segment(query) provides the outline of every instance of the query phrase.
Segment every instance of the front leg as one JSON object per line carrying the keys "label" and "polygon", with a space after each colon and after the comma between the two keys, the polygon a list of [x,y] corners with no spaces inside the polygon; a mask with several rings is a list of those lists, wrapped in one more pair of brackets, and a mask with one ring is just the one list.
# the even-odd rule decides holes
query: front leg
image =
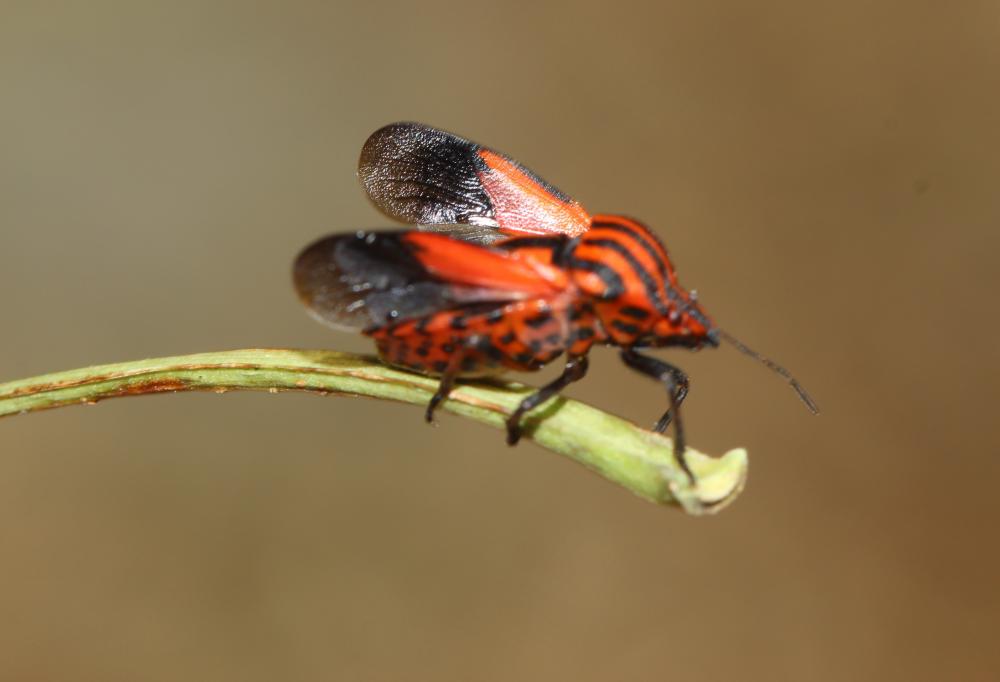
{"label": "front leg", "polygon": [[568,358],[563,372],[560,376],[531,395],[524,399],[506,421],[507,433],[507,441],[509,445],[514,445],[519,441],[521,434],[521,419],[523,415],[556,395],[570,384],[584,377],[588,368],[588,358],[584,355]]}
{"label": "front leg", "polygon": [[688,476],[690,481],[694,483],[694,477],[687,463],[685,456],[686,447],[683,426],[679,411],[679,406],[688,393],[689,379],[683,371],[673,365],[654,358],[642,355],[630,349],[622,349],[621,354],[622,360],[631,368],[664,384],[668,392],[670,407],[658,421],[653,430],[658,433],[663,433],[672,420],[674,427],[674,455],[680,467]]}

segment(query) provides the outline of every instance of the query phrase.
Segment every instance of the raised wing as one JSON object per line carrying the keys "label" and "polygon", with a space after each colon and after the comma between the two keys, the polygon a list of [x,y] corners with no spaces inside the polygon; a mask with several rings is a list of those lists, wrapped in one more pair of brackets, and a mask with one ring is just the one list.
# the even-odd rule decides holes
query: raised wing
{"label": "raised wing", "polygon": [[394,123],[374,132],[363,147],[359,163],[359,176],[372,201],[390,217],[433,231],[445,232],[463,240],[486,244],[511,236],[558,234],[577,236],[590,227],[590,217],[581,205],[511,158],[453,134],[417,123]]}
{"label": "raised wing", "polygon": [[423,317],[442,310],[548,296],[567,286],[565,273],[559,269],[530,258],[453,239],[445,235],[412,231],[396,232],[360,232],[328,236],[310,245],[296,259],[293,275],[296,290],[314,318],[334,327],[351,330],[373,329],[404,320]]}

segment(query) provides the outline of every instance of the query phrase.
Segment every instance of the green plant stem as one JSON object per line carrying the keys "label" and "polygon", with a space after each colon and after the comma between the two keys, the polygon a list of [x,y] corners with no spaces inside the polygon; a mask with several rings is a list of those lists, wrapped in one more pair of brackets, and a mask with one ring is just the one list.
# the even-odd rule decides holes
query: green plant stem
{"label": "green plant stem", "polygon": [[[315,350],[252,349],[152,359],[78,369],[0,384],[0,417],[77,404],[92,404],[107,398],[193,390],[223,392],[234,390],[282,391],[295,390],[319,394],[364,396],[425,405],[438,385],[435,379],[388,367],[372,357]],[[700,514],[718,510],[736,496],[744,484],[747,462],[746,451],[738,448],[717,459],[687,448],[687,457],[698,482],[692,486],[673,458],[671,440],[572,399],[556,398],[526,416],[524,437],[574,460],[645,499],[662,504],[678,504],[689,513]],[[439,409],[501,428],[505,418],[533,388],[513,383],[462,383]]]}

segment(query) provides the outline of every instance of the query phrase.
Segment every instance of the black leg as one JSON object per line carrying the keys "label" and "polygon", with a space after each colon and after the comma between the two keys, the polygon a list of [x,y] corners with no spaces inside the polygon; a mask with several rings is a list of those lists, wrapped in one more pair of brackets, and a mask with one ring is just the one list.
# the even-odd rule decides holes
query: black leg
{"label": "black leg", "polygon": [[452,357],[442,376],[437,390],[428,403],[425,413],[425,421],[432,424],[435,410],[442,401],[447,398],[454,385],[456,379],[460,369],[462,360],[465,355],[461,352],[456,352]]}
{"label": "black leg", "polygon": [[687,396],[689,388],[689,380],[686,374],[677,367],[664,363],[668,371],[672,372],[676,389],[674,393],[671,397],[670,406],[667,410],[654,426],[653,430],[658,433],[664,433],[671,422],[673,417],[680,405]]}
{"label": "black leg", "polygon": [[509,445],[514,445],[519,441],[521,434],[521,419],[523,415],[556,395],[570,384],[584,377],[588,368],[588,360],[586,356],[568,357],[563,373],[560,376],[531,395],[524,399],[506,421],[507,431],[507,441]]}
{"label": "black leg", "polygon": [[623,349],[621,353],[622,360],[630,367],[663,383],[668,391],[670,406],[654,427],[654,432],[663,433],[672,420],[674,427],[674,454],[679,466],[688,476],[690,481],[694,483],[694,478],[684,455],[686,447],[683,426],[679,411],[679,406],[688,393],[689,380],[686,374],[678,368],[660,360],[642,355],[630,349]]}

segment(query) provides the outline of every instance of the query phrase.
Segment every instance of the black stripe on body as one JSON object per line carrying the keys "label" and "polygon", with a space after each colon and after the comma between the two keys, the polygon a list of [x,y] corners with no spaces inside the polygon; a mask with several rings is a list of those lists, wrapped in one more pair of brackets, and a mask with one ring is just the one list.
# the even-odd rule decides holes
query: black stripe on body
{"label": "black stripe on body", "polygon": [[619,310],[619,314],[639,320],[645,320],[650,316],[650,312],[646,309],[633,306],[624,306]]}
{"label": "black stripe on body", "polygon": [[656,238],[647,232],[638,230],[625,223],[602,221],[596,221],[592,224],[594,229],[604,229],[627,235],[631,238],[645,251],[657,265],[658,272],[663,280],[665,288],[670,299],[676,301],[680,298],[670,285],[666,262],[657,249],[657,244],[662,250],[663,246],[649,241]]}
{"label": "black stripe on body", "polygon": [[651,242],[651,239],[656,239],[647,232],[638,230],[625,222],[595,221],[592,228],[606,229],[627,235],[633,238],[650,256],[658,265],[659,272],[666,278],[666,264],[662,256],[656,248],[658,246],[664,251],[662,245]]}
{"label": "black stripe on body", "polygon": [[625,290],[624,284],[619,274],[610,267],[602,263],[595,261],[570,257],[567,261],[567,267],[594,273],[601,279],[606,288],[606,290],[602,296],[603,300],[614,300],[623,294]]}
{"label": "black stripe on body", "polygon": [[618,319],[615,319],[610,322],[611,326],[620,331],[631,336],[637,336],[640,332],[639,328],[634,324],[626,323]]}
{"label": "black stripe on body", "polygon": [[611,239],[599,239],[585,238],[584,243],[589,245],[603,247],[614,251],[623,257],[644,286],[648,297],[658,312],[663,315],[667,315],[670,310],[662,298],[661,289],[652,276],[624,244]]}
{"label": "black stripe on body", "polygon": [[494,248],[509,252],[516,252],[522,249],[548,249],[552,264],[559,267],[566,267],[565,257],[575,246],[579,241],[579,237],[570,239],[562,235],[555,236],[540,236],[516,237],[504,240],[495,244]]}
{"label": "black stripe on body", "polygon": [[555,249],[561,246],[567,241],[565,237],[559,236],[553,236],[537,237],[533,236],[531,237],[517,237],[505,240],[494,245],[495,248],[501,249],[506,251],[515,250],[521,248],[544,248]]}

